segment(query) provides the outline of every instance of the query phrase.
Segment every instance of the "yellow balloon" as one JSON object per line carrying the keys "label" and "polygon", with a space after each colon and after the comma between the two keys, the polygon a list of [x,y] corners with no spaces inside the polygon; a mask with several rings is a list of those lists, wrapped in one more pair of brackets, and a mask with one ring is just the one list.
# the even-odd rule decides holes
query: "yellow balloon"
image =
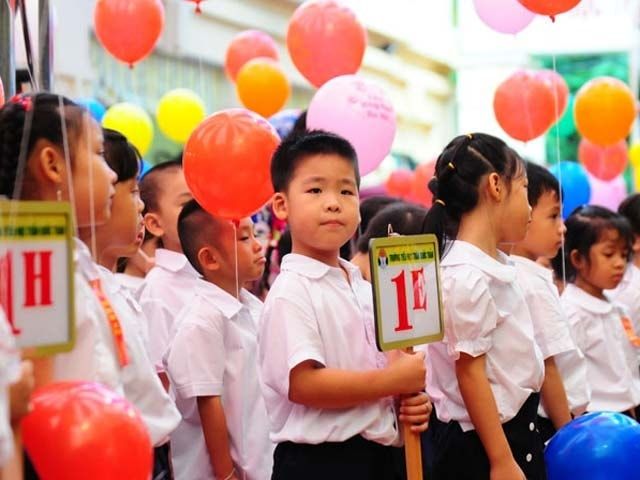
{"label": "yellow balloon", "polygon": [[634,142],[630,148],[629,151],[629,159],[632,166],[637,169],[640,168],[640,142]]}
{"label": "yellow balloon", "polygon": [[127,138],[130,143],[134,145],[143,157],[148,151],[152,143],[154,132],[152,120],[145,110],[138,106],[128,103],[118,103],[109,108],[102,119],[102,126],[106,128],[118,131]]}
{"label": "yellow balloon", "polygon": [[176,89],[167,93],[161,98],[156,111],[156,117],[160,129],[167,137],[175,142],[182,144],[186,142],[193,131],[201,122],[205,117],[206,113],[204,103],[200,97],[192,91],[187,89]]}
{"label": "yellow balloon", "polygon": [[640,167],[634,167],[633,170],[633,174],[634,182],[635,192],[640,192]]}

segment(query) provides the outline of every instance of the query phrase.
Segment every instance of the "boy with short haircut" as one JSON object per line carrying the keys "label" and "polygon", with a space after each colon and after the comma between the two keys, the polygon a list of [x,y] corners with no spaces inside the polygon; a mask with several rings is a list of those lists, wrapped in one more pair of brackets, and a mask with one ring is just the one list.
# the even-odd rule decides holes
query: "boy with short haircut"
{"label": "boy with short haircut", "polygon": [[[347,141],[333,134],[316,131],[283,140],[272,159],[271,172],[274,189],[273,210],[277,217],[288,222],[292,239],[292,253],[284,257],[280,273],[266,298],[259,338],[259,355],[262,389],[270,421],[271,438],[276,444],[272,480],[395,479],[392,445],[400,444],[393,396],[423,391],[425,386],[424,353],[409,355],[401,353],[390,363],[376,350],[371,285],[363,280],[357,267],[339,258],[340,247],[355,234],[359,221],[359,176],[355,151]],[[400,420],[413,425],[412,429],[417,432],[426,430],[430,405],[425,393],[402,399]]]}
{"label": "boy with short haircut", "polygon": [[511,257],[516,266],[519,282],[524,292],[533,322],[535,338],[545,359],[545,377],[541,392],[541,403],[539,409],[539,429],[545,441],[572,418],[585,412],[590,396],[586,375],[586,363],[583,355],[573,340],[568,321],[561,306],[558,292],[553,280],[553,272],[541,265],[540,260],[548,260],[555,257],[562,244],[565,228],[561,214],[560,187],[556,178],[544,167],[527,161],[528,197],[532,209],[530,226],[525,239],[514,246]]}
{"label": "boy with short haircut", "polygon": [[192,296],[194,286],[199,276],[183,254],[177,230],[178,217],[182,208],[192,197],[184,176],[180,159],[155,165],[140,181],[140,197],[145,204],[144,219],[146,231],[158,238],[158,247],[155,252],[155,265],[148,273],[139,294],[139,302],[149,322],[149,356],[167,389],[167,381],[162,362],[162,357],[168,347],[175,317]]}
{"label": "boy with short haircut", "polygon": [[183,420],[171,436],[173,464],[177,480],[265,480],[271,476],[273,445],[269,439],[268,420],[258,381],[257,335],[262,303],[242,287],[243,283],[259,279],[264,271],[265,259],[262,247],[254,236],[251,218],[242,219],[235,229],[232,222],[211,216],[193,199],[182,210],[178,223],[179,236],[185,255],[203,278],[197,280],[194,288],[195,294],[176,319],[176,333],[164,358],[165,367]]}

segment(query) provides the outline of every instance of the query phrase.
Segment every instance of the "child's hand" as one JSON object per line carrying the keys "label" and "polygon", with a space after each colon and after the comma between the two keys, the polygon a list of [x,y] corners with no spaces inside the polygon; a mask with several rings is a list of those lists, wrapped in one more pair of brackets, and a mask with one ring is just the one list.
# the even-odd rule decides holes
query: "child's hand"
{"label": "child's hand", "polygon": [[526,480],[526,477],[514,459],[510,458],[491,466],[490,476],[490,480]]}
{"label": "child's hand", "polygon": [[20,378],[10,386],[10,417],[12,423],[17,423],[29,412],[29,400],[34,388],[34,381],[33,365],[31,361],[27,360],[22,360],[21,367]]}
{"label": "child's hand", "polygon": [[426,375],[425,356],[424,352],[418,352],[410,354],[399,351],[389,356],[390,362],[389,366],[387,367],[395,394],[413,394],[424,390],[426,381]]}
{"label": "child's hand", "polygon": [[406,396],[401,399],[399,412],[400,413],[399,417],[400,421],[409,425],[412,432],[421,433],[427,430],[432,409],[432,405],[430,400],[426,393],[420,393],[410,396]]}

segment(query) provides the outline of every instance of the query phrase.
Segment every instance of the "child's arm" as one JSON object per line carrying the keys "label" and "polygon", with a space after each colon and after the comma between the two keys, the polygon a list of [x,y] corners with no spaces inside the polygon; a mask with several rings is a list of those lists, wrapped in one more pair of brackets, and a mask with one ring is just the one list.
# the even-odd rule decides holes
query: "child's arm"
{"label": "child's arm", "polygon": [[543,384],[541,390],[541,399],[545,410],[556,429],[560,428],[571,421],[571,415],[563,382],[555,362],[554,357],[550,357],[544,360],[545,366],[545,375]]}
{"label": "child's arm", "polygon": [[424,389],[426,372],[424,360],[424,352],[418,352],[414,354],[402,354],[384,369],[363,371],[355,371],[327,368],[317,362],[309,360],[299,364],[290,371],[289,382],[289,399],[293,402],[320,409],[339,409],[352,407],[393,395],[416,393]]}
{"label": "child's arm", "polygon": [[219,396],[198,396],[197,401],[198,409],[210,461],[216,478],[223,480],[237,480],[238,476],[236,474],[230,452],[227,426],[223,407]]}
{"label": "child's arm", "polygon": [[460,353],[460,357],[456,362],[456,373],[461,393],[472,422],[489,459],[491,471],[491,480],[522,480],[526,478],[514,458],[501,425],[495,400],[486,374],[485,355],[474,357],[464,353]]}

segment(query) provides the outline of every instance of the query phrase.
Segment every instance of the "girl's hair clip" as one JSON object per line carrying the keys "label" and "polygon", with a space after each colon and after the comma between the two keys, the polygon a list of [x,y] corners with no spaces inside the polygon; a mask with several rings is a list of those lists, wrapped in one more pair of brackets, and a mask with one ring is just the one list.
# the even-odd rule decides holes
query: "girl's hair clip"
{"label": "girl's hair clip", "polygon": [[33,106],[32,98],[23,94],[15,94],[8,102],[21,106],[25,112],[30,112]]}

